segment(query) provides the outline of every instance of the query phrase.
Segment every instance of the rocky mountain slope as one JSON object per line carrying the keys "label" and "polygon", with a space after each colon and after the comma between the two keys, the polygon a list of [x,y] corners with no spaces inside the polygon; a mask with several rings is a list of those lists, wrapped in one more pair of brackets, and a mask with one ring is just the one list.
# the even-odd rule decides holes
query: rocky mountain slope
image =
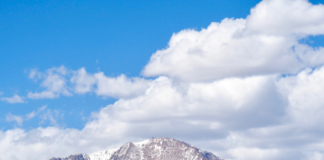
{"label": "rocky mountain slope", "polygon": [[98,152],[90,154],[77,154],[64,158],[53,158],[49,160],[225,160],[218,157],[209,152],[203,151],[194,147],[189,144],[170,138],[153,138],[142,142],[134,143],[130,142],[124,145],[118,149],[108,150]]}

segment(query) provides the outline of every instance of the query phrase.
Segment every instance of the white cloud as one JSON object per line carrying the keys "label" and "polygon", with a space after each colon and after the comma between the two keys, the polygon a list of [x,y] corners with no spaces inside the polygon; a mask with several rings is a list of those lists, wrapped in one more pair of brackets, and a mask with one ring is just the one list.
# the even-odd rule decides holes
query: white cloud
{"label": "white cloud", "polygon": [[28,93],[27,97],[31,99],[47,99],[47,98],[51,99],[59,97],[59,96],[60,95],[53,92],[49,91],[43,91],[41,92],[37,93],[39,92],[34,93],[30,92]]}
{"label": "white cloud", "polygon": [[37,112],[33,111],[30,113],[26,115],[26,120],[29,120],[33,118],[39,114],[40,112],[44,111],[47,107],[47,105],[45,105],[43,106],[36,111]]}
{"label": "white cloud", "polygon": [[97,81],[97,87],[95,91],[97,95],[118,98],[127,98],[132,97],[143,94],[148,87],[150,81],[148,80],[143,79],[139,78],[128,78],[124,75],[123,74],[115,78],[107,77],[101,72],[94,74],[94,76]]}
{"label": "white cloud", "polygon": [[91,75],[86,72],[85,68],[82,68],[80,69],[74,73],[74,75],[70,80],[72,84],[75,84],[74,89],[75,92],[81,94],[87,93],[88,92],[92,92],[93,90],[93,86],[96,82],[96,78],[92,75]]}
{"label": "white cloud", "polygon": [[67,74],[68,70],[63,66],[56,68],[55,67],[47,70],[46,73],[38,73],[34,70],[32,70],[29,76],[31,78],[35,78],[35,75],[42,75],[41,77],[45,78],[44,79],[41,84],[41,87],[45,88],[45,90],[41,92],[34,92],[36,93],[30,92],[28,93],[27,97],[33,99],[53,98],[57,98],[58,97],[62,94],[66,96],[71,96],[72,94],[68,91],[66,83],[67,81],[65,77]]}
{"label": "white cloud", "polygon": [[308,0],[264,0],[251,10],[251,14],[247,18],[247,26],[250,30],[268,34],[288,35],[291,34],[302,36],[324,34],[324,7],[322,4],[316,5],[311,4]]}
{"label": "white cloud", "polygon": [[33,69],[29,71],[29,76],[27,76],[31,79],[36,80],[41,79],[44,75],[44,74],[40,72],[36,69]]}
{"label": "white cloud", "polygon": [[47,109],[47,105],[45,105],[41,107],[36,111],[33,111],[23,116],[18,115],[14,115],[10,113],[8,113],[6,117],[6,121],[10,122],[14,121],[20,126],[22,126],[22,124],[24,121],[28,121],[36,117],[37,116],[39,116],[40,120],[39,124],[42,124],[46,122],[47,120],[53,126],[58,127],[60,126],[58,122],[57,121],[58,118],[62,118],[64,115],[65,114],[57,110],[55,110]]}
{"label": "white cloud", "polygon": [[55,110],[53,111],[48,109],[47,111],[40,115],[40,118],[43,120],[39,123],[41,124],[48,120],[50,123],[52,125],[56,127],[59,127],[59,125],[56,119],[56,118],[61,117],[63,117],[64,114],[59,112],[60,111]]}
{"label": "white cloud", "polygon": [[307,160],[323,160],[324,158],[324,154],[319,152],[317,152],[309,154]]}
{"label": "white cloud", "polygon": [[[257,114],[248,112],[253,108],[258,107],[258,103],[250,105],[253,98],[257,97],[261,101],[267,100],[268,91],[264,92],[262,86],[271,83],[271,77],[254,77],[246,79],[233,79],[213,82],[213,83],[180,84],[167,77],[161,77],[153,81],[144,94],[135,98],[127,99],[121,99],[113,105],[107,106],[98,113],[94,113],[93,117],[95,120],[90,122],[80,131],[68,129],[39,128],[31,131],[13,130],[1,134],[3,141],[0,141],[0,146],[5,145],[9,146],[3,150],[2,156],[14,159],[48,159],[52,156],[62,156],[76,152],[90,152],[110,147],[106,144],[119,145],[130,140],[146,138],[154,136],[162,136],[183,137],[189,139],[200,139],[198,135],[207,137],[207,139],[225,137],[228,129],[237,129],[237,123],[243,124],[248,123],[242,128],[252,128],[259,125],[251,120],[246,120],[245,117]],[[15,148],[20,142],[30,147],[26,148],[22,147],[21,154],[15,154],[7,150]],[[271,110],[277,110],[265,105],[261,108],[270,115],[277,115]],[[267,121],[267,117],[256,115],[261,121]],[[32,151],[36,149],[38,154],[27,154],[26,150]],[[15,138],[11,138],[11,134],[20,135]],[[47,146],[46,150],[39,146]],[[43,118],[49,120],[50,116]],[[49,130],[54,130],[48,135]],[[222,124],[214,127],[217,123]],[[15,143],[10,143],[10,141],[15,141]],[[50,154],[47,150],[52,150]]]}
{"label": "white cloud", "polygon": [[0,96],[3,95],[3,92],[0,92]]}
{"label": "white cloud", "polygon": [[[310,72],[306,70],[294,76],[286,77],[280,77],[273,75],[226,79],[205,83],[189,83],[176,81],[167,77],[160,77],[152,81],[144,94],[130,99],[120,99],[114,104],[106,107],[92,115],[93,120],[89,121],[82,130],[53,128],[53,127],[34,129],[30,131],[15,129],[0,133],[0,146],[8,146],[4,148],[0,148],[1,158],[20,159],[48,159],[54,156],[66,156],[70,154],[83,152],[87,153],[117,146],[130,141],[135,141],[152,137],[172,137],[189,142],[203,149],[213,151],[220,156],[233,159],[249,159],[253,160],[264,159],[295,159],[300,160],[321,157],[320,153],[324,145],[321,133],[324,129],[320,123],[322,114],[320,94],[324,89],[320,84],[324,79],[324,67]],[[52,125],[57,125],[52,113],[44,112],[43,120],[51,120]],[[310,110],[297,108],[300,106],[306,107]],[[17,146],[23,143],[25,147]],[[10,149],[16,151],[10,153]],[[17,152],[22,154],[15,154]]]}
{"label": "white cloud", "polygon": [[309,35],[317,35],[324,34],[324,5],[313,5],[304,0],[264,0],[253,9],[247,19],[225,19],[220,23],[211,23],[209,27],[200,31],[187,29],[175,34],[171,38],[166,49],[157,51],[151,58],[150,61],[143,70],[142,74],[146,76],[154,76],[165,75],[182,80],[189,81],[211,81],[228,77],[239,77],[269,74],[294,74],[306,67],[316,67],[324,63],[324,49],[321,47],[316,49],[298,42],[302,38]]}
{"label": "white cloud", "polygon": [[[76,71],[70,70],[62,66],[61,67],[48,69],[45,73],[33,73],[37,70],[31,70],[34,71],[30,73],[31,77],[36,77],[33,75],[37,74],[44,79],[41,83],[41,87],[45,87],[45,90],[41,92],[29,92],[27,97],[33,99],[57,98],[61,95],[70,96],[73,94],[71,93],[84,94],[93,92],[97,94],[96,95],[104,97],[123,98],[127,98],[134,97],[138,95],[143,94],[148,87],[150,80],[145,79],[136,77],[134,78],[129,78],[122,74],[116,77],[108,77],[104,75],[104,73],[100,72],[92,74],[86,72],[85,68],[81,68]],[[67,81],[68,78],[71,81]]]}
{"label": "white cloud", "polygon": [[301,127],[320,126],[322,120],[324,116],[324,100],[322,96],[324,93],[324,84],[322,83],[324,79],[324,66],[315,70],[307,69],[301,72],[297,75],[284,78],[279,81],[278,84],[280,86],[281,92],[285,93],[288,96],[289,108],[287,111],[292,119],[297,122]]}
{"label": "white cloud", "polygon": [[24,99],[22,99],[24,98],[16,94],[12,97],[4,97],[0,99],[3,101],[5,101],[9,103],[25,103]]}
{"label": "white cloud", "polygon": [[150,80],[146,80],[141,78],[128,78],[124,75],[122,74],[116,77],[109,77],[105,76],[103,72],[99,72],[94,74],[88,74],[84,68],[82,68],[75,72],[75,73],[71,79],[71,83],[74,84],[74,92],[81,94],[87,93],[90,92],[94,92],[99,96],[107,97],[122,98],[127,98],[134,97],[138,95],[143,94],[148,87]]}
{"label": "white cloud", "polygon": [[10,113],[8,113],[6,117],[6,121],[11,122],[11,121],[15,121],[19,126],[21,126],[24,120],[23,119],[21,116],[13,115]]}
{"label": "white cloud", "polygon": [[235,158],[236,159],[253,160],[261,160],[259,159],[265,160],[270,159],[268,160],[275,159],[281,158],[277,156],[280,152],[281,154],[283,153],[276,149],[268,149],[250,148],[236,148],[229,151]]}

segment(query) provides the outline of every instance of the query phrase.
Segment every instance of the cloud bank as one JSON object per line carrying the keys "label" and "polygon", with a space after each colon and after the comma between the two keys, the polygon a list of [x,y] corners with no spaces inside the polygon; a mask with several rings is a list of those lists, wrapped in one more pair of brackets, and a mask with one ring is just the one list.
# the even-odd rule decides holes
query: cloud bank
{"label": "cloud bank", "polygon": [[324,60],[321,55],[324,51],[323,47],[317,48],[313,48],[299,42],[299,40],[310,35],[322,35],[324,28],[324,5],[313,5],[305,0],[264,0],[251,10],[251,14],[245,19],[225,19],[219,23],[214,22],[205,29],[198,31],[189,29],[173,34],[166,49],[157,51],[151,58],[142,73],[146,76],[154,76],[165,75],[185,81],[214,81],[212,80],[232,77],[240,77],[269,74],[295,74],[306,67],[316,67],[323,64]]}
{"label": "cloud bank", "polygon": [[[0,159],[24,160],[31,159],[48,159],[54,156],[66,156],[72,153],[86,153],[116,147],[129,141],[137,141],[153,137],[171,137],[186,141],[200,148],[211,151],[224,158],[236,160],[280,160],[285,159],[308,160],[324,160],[324,142],[322,137],[324,130],[322,123],[324,115],[323,85],[324,77],[324,51],[322,47],[314,48],[306,44],[300,43],[301,38],[324,34],[324,5],[313,5],[305,0],[264,0],[251,10],[251,14],[245,19],[225,19],[219,23],[212,23],[208,28],[197,31],[188,29],[175,34],[171,38],[167,48],[156,52],[142,72],[144,76],[157,76],[152,80],[141,78],[127,78],[124,74],[117,77],[107,77],[101,72],[90,74],[83,68],[76,71],[69,70],[64,67],[50,69],[44,73],[31,72],[30,78],[40,80],[44,91],[38,92],[31,92],[29,98],[54,98],[63,95],[94,93],[100,96],[113,97],[119,99],[113,104],[109,105],[97,112],[92,113],[92,118],[82,130],[54,127],[38,128],[27,131],[18,128],[0,132]],[[48,92],[55,96],[38,96]]]}

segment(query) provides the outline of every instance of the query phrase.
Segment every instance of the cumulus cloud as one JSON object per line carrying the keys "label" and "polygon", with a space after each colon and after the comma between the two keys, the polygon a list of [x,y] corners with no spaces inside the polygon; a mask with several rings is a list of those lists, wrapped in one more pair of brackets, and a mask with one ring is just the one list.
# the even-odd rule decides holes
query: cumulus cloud
{"label": "cumulus cloud", "polygon": [[94,85],[97,81],[96,78],[92,75],[87,73],[85,69],[86,68],[82,68],[77,71],[74,72],[74,76],[70,79],[71,83],[75,84],[74,88],[74,92],[81,94],[88,93],[88,92],[92,92],[94,89]]}
{"label": "cumulus cloud", "polygon": [[39,72],[35,69],[30,71],[29,78],[36,80],[42,80],[41,85],[46,90],[39,92],[29,92],[27,97],[33,99],[57,98],[61,95],[68,96],[72,96],[74,93],[79,94],[83,94],[90,93],[94,92],[95,94],[104,98],[108,97],[119,98],[127,98],[134,97],[138,95],[143,94],[148,87],[150,80],[145,79],[137,77],[129,78],[123,74],[116,77],[109,77],[105,76],[103,72],[99,72],[92,74],[87,72],[84,67],[77,70],[71,70],[62,66],[56,69],[56,67],[49,69],[44,73]]}
{"label": "cumulus cloud", "polygon": [[5,97],[1,98],[1,100],[6,102],[9,103],[25,103],[24,98],[16,94],[12,97]]}
{"label": "cumulus cloud", "polygon": [[[184,30],[172,36],[168,48],[156,52],[143,71],[144,76],[158,76],[152,80],[148,80],[141,78],[129,78],[124,75],[116,77],[107,77],[101,72],[90,74],[84,68],[74,71],[65,69],[65,73],[61,72],[56,69],[37,76],[35,72],[31,77],[45,77],[42,83],[46,92],[50,92],[56,95],[64,95],[64,89],[69,93],[83,94],[92,92],[100,96],[107,96],[119,98],[116,102],[103,108],[98,112],[93,112],[90,120],[82,130],[58,128],[56,121],[51,119],[51,115],[60,114],[52,112],[46,112],[42,118],[51,122],[54,127],[38,128],[27,131],[18,128],[0,132],[0,159],[24,160],[31,159],[48,159],[54,156],[65,156],[75,153],[89,153],[100,150],[117,147],[126,142],[146,139],[152,137],[171,137],[186,141],[200,148],[212,151],[216,154],[227,159],[244,160],[268,160],[279,159],[313,160],[323,159],[324,147],[323,133],[324,101],[322,97],[324,89],[323,47],[315,48],[299,42],[300,38],[311,35],[318,35],[323,34],[322,26],[323,22],[322,5],[313,5],[305,0],[264,0],[251,10],[251,14],[245,19],[225,19],[219,23],[213,23],[207,28],[200,31],[190,30]],[[47,77],[58,75],[57,81],[62,83],[55,84]],[[30,112],[27,117],[34,117],[37,112]],[[287,75],[282,73],[295,73]],[[269,22],[265,22],[268,17]]]}
{"label": "cumulus cloud", "polygon": [[[292,119],[299,122],[300,127],[320,126],[322,120],[324,115],[324,110],[323,106],[324,104],[324,100],[321,95],[324,94],[324,85],[321,83],[324,78],[324,67],[313,70],[311,69],[307,69],[301,72],[296,76],[291,76],[283,79],[279,81],[278,86],[279,84],[283,93],[287,94],[288,98],[289,106],[289,110],[286,110]],[[323,129],[321,126],[320,130]]]}
{"label": "cumulus cloud", "polygon": [[253,31],[256,31],[261,33],[281,35],[292,35],[290,34],[301,36],[313,35],[317,35],[324,34],[324,5],[321,4],[317,5],[312,4],[306,0],[264,0],[251,10],[251,14],[247,18],[247,28]]}
{"label": "cumulus cloud", "polygon": [[148,87],[150,81],[148,80],[143,79],[139,78],[128,78],[124,75],[123,74],[115,78],[106,77],[102,72],[98,73],[93,76],[97,79],[97,88],[95,91],[97,95],[102,96],[112,97],[119,98],[124,98],[133,97],[138,95],[143,94]]}
{"label": "cumulus cloud", "polygon": [[98,96],[118,98],[127,98],[134,97],[138,95],[143,94],[148,87],[150,80],[148,80],[136,77],[134,78],[129,78],[122,74],[116,77],[109,77],[105,76],[103,72],[99,72],[94,74],[87,73],[85,69],[82,68],[76,71],[71,79],[71,82],[74,86],[74,92],[81,94],[91,92],[95,92]]}
{"label": "cumulus cloud", "polygon": [[[152,82],[144,95],[129,99],[121,99],[114,104],[106,107],[99,112],[93,114],[94,120],[89,122],[82,131],[72,131],[78,136],[68,137],[66,141],[73,142],[88,147],[75,147],[82,151],[89,152],[94,151],[100,147],[109,147],[104,144],[118,144],[123,143],[133,138],[138,139],[158,136],[183,137],[189,139],[202,139],[225,138],[229,129],[238,130],[245,128],[251,128],[261,125],[262,121],[269,125],[279,123],[275,120],[268,122],[267,116],[276,117],[281,117],[281,112],[276,108],[270,108],[266,105],[263,106],[264,112],[254,117],[259,119],[258,123],[246,118],[255,115],[249,111],[258,106],[258,103],[253,104],[252,99],[257,95],[260,101],[267,100],[267,95],[273,94],[272,91],[262,91],[263,86],[273,85],[271,76],[267,77],[253,77],[246,79],[232,79],[228,81],[218,81],[208,84],[203,83],[191,84],[179,84],[171,79],[166,77],[160,77]],[[68,129],[58,131],[54,137],[47,137],[43,139],[52,139],[55,143],[46,145],[53,146],[57,145],[56,138],[70,134]],[[62,150],[55,147],[57,156],[69,154],[73,150]],[[12,155],[13,158],[20,159],[19,155]],[[35,158],[32,154],[27,158]],[[25,139],[23,135],[19,141]],[[215,98],[216,95],[221,95],[221,97]],[[29,133],[23,131],[24,135]],[[41,132],[39,128],[36,132]],[[239,123],[243,126],[238,127]],[[42,137],[36,137],[38,140]],[[32,141],[29,144],[33,146]],[[37,156],[45,156],[46,154]],[[61,141],[60,143],[67,143]]]}
{"label": "cumulus cloud", "polygon": [[[66,96],[70,96],[72,95],[68,90],[67,88],[65,75],[67,75],[67,70],[64,66],[60,66],[62,67],[49,69],[43,74],[44,73],[39,73],[35,70],[32,70],[29,76],[29,78],[35,79],[37,78],[41,78],[43,77],[44,79],[41,84],[41,87],[45,88],[45,90],[41,92],[34,92],[36,93],[30,92],[28,93],[27,97],[33,99],[53,98],[57,98],[61,94],[65,95]],[[36,77],[35,78],[36,75],[41,75]]]}
{"label": "cumulus cloud", "polygon": [[315,49],[305,44],[298,43],[300,39],[306,36],[313,35],[320,35],[324,34],[324,5],[313,5],[305,0],[264,0],[251,10],[251,14],[245,19],[225,19],[219,23],[212,22],[209,27],[200,31],[189,29],[173,34],[166,49],[160,50],[153,54],[149,62],[145,67],[142,74],[146,76],[154,76],[165,75],[182,80],[189,81],[211,81],[228,77],[242,77],[255,75],[272,74],[294,74],[307,67],[316,67],[324,63],[324,49],[321,47]]}

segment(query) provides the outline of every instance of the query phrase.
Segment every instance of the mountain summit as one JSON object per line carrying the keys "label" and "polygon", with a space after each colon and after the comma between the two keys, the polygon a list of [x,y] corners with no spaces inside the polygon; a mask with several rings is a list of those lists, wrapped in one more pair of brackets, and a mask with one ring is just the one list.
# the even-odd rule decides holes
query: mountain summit
{"label": "mountain summit", "polygon": [[146,140],[142,142],[134,143],[130,142],[124,145],[118,149],[108,150],[98,152],[90,154],[77,154],[64,158],[52,158],[49,160],[225,160],[220,158],[209,152],[203,151],[194,147],[189,144],[170,138],[151,138],[153,139]]}

